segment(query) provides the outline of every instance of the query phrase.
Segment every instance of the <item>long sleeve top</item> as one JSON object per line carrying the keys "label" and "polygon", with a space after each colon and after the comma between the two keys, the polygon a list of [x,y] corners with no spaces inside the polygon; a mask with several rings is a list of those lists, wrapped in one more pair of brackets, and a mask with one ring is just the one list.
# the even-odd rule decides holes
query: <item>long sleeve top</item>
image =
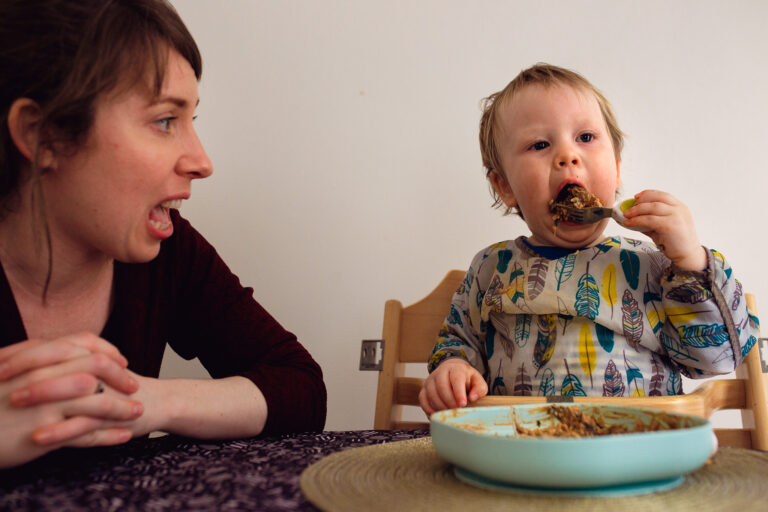
{"label": "long sleeve top", "polygon": [[492,245],[477,254],[456,293],[429,362],[430,373],[446,358],[462,357],[485,376],[491,394],[524,395],[619,396],[673,395],[682,393],[681,375],[697,378],[732,372],[758,340],[758,318],[747,309],[741,285],[721,253],[708,249],[708,268],[700,272],[678,271],[653,244],[628,238],[611,237],[595,246],[554,259],[543,258],[530,249],[521,238]]}
{"label": "long sleeve top", "polygon": [[[239,375],[249,379],[263,392],[269,412],[262,434],[322,430],[325,422],[327,397],[321,369],[292,333],[285,330],[253,297],[253,290],[242,285],[213,248],[188,222],[172,210],[174,235],[162,242],[159,255],[149,263],[131,264],[115,262],[113,307],[101,336],[115,345],[128,360],[130,369],[143,376],[158,377],[166,342],[184,359],[198,358],[213,378]],[[0,266],[0,347],[26,340],[27,336],[5,273]]]}

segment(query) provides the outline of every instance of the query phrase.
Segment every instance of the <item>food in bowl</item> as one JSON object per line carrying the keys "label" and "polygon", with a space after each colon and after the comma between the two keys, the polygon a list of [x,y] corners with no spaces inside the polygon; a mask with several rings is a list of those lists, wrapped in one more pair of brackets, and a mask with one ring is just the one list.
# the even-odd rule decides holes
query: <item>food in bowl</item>
{"label": "food in bowl", "polygon": [[[575,438],[605,435],[634,433],[678,429],[693,426],[693,422],[685,417],[671,415],[663,412],[656,412],[645,418],[625,413],[595,408],[591,410],[582,408],[557,405],[548,405],[540,408],[542,412],[549,416],[550,420],[549,424],[544,427],[542,420],[536,420],[535,428],[527,427],[515,419],[515,426],[518,436],[525,437],[571,437]],[[623,416],[630,421],[616,421],[618,416]],[[606,419],[606,413],[611,417]]]}

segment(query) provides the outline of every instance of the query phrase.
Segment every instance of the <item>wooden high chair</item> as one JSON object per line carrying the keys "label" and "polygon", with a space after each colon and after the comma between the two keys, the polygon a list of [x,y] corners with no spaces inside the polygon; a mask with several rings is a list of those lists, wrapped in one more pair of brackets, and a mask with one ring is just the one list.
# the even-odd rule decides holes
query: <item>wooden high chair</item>
{"label": "wooden high chair", "polygon": [[[428,422],[402,421],[402,406],[419,406],[418,395],[424,379],[404,376],[406,363],[427,363],[439,330],[446,317],[453,294],[465,276],[464,271],[452,270],[443,279],[424,299],[404,308],[398,300],[388,300],[385,305],[383,328],[384,350],[378,384],[374,428],[379,430],[428,428]],[[768,450],[768,375],[763,374],[758,344],[752,349],[736,373],[737,379],[710,379],[688,395],[634,398],[620,397],[574,397],[574,403],[599,403],[644,406],[696,415],[708,418],[719,409],[740,409],[746,426],[754,419],[754,429],[748,426],[736,429],[714,429],[720,445]],[[487,396],[472,404],[474,406],[546,403],[545,397],[505,396]],[[757,312],[754,295],[746,294],[747,303],[753,314]]]}

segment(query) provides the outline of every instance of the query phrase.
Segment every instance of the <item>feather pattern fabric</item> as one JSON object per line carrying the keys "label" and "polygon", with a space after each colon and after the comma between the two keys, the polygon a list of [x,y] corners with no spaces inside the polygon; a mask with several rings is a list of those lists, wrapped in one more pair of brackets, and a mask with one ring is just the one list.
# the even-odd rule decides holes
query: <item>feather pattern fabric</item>
{"label": "feather pattern fabric", "polygon": [[624,335],[631,347],[638,351],[639,343],[643,333],[642,312],[640,312],[638,305],[631,292],[627,289],[623,294],[622,303],[622,323]]}
{"label": "feather pattern fabric", "polygon": [[593,338],[591,334],[590,324],[585,322],[580,326],[578,345],[579,360],[581,367],[585,374],[589,376],[590,382],[590,386],[594,388],[593,378],[592,376],[596,359],[596,353]]}
{"label": "feather pattern fabric", "polygon": [[531,266],[527,281],[527,291],[529,300],[534,300],[543,290],[546,283],[546,279],[549,267],[549,262],[544,259],[538,260]]}
{"label": "feather pattern fabric", "polygon": [[557,290],[560,290],[561,286],[569,280],[573,272],[576,259],[576,255],[573,253],[562,258],[558,259],[555,268],[555,278],[557,282]]}
{"label": "feather pattern fabric", "polygon": [[676,371],[671,372],[667,381],[666,390],[666,395],[677,395],[682,393],[682,380],[680,376]]}
{"label": "feather pattern fabric", "polygon": [[514,340],[518,347],[522,348],[527,344],[529,336],[531,323],[531,315],[525,314],[516,315],[514,334]]}
{"label": "feather pattern fabric", "polygon": [[742,283],[737,279],[735,279],[736,285],[733,297],[731,303],[731,307],[732,311],[736,311],[740,305],[743,292],[742,289]]}
{"label": "feather pattern fabric", "polygon": [[666,318],[666,314],[661,305],[661,297],[659,293],[650,286],[647,274],[646,277],[646,282],[643,296],[643,300],[646,314],[646,318],[651,327],[653,332],[656,333],[662,328]]}
{"label": "feather pattern fabric", "polygon": [[555,347],[557,332],[555,328],[555,315],[540,315],[538,318],[538,330],[537,341],[534,350],[534,359],[533,363],[537,370],[547,364],[551,357]]}
{"label": "feather pattern fabric", "polygon": [[604,377],[603,392],[602,396],[609,397],[615,397],[624,396],[625,392],[625,388],[621,374],[618,370],[613,360],[611,359],[606,366]]}
{"label": "feather pattern fabric", "polygon": [[695,282],[687,282],[670,290],[666,293],[666,297],[671,300],[682,303],[694,304],[704,302],[711,299],[711,293],[701,283]]}
{"label": "feather pattern fabric", "polygon": [[600,289],[600,293],[606,303],[610,307],[611,313],[611,318],[613,318],[613,307],[617,302],[617,292],[616,269],[615,264],[609,264],[604,270]]}
{"label": "feather pattern fabric", "polygon": [[583,388],[579,378],[571,373],[566,359],[564,361],[567,373],[561,386],[561,396],[578,396],[582,397],[587,396]]}
{"label": "feather pattern fabric", "polygon": [[548,259],[519,239],[478,254],[453,298],[455,309],[448,312],[447,324],[442,327],[436,344],[445,357],[457,357],[466,350],[467,360],[485,370],[488,385],[498,392],[526,394],[533,393],[640,396],[665,394],[678,389],[681,376],[704,376],[729,369],[729,364],[750,347],[749,336],[757,337],[756,318],[746,310],[742,286],[733,277],[726,281],[724,261],[710,254],[708,272],[679,272],[650,242],[606,239],[589,249],[579,250],[559,259]]}
{"label": "feather pattern fabric", "polygon": [[516,396],[531,396],[532,392],[532,388],[531,379],[525,370],[524,363],[519,369],[517,375],[515,379],[514,394]]}
{"label": "feather pattern fabric", "polygon": [[598,316],[600,299],[597,284],[594,278],[589,272],[589,262],[584,273],[579,279],[574,308],[578,315],[593,320]]}
{"label": "feather pattern fabric", "polygon": [[517,303],[519,299],[524,299],[525,274],[522,268],[516,261],[513,266],[513,270],[510,276],[510,280],[509,285],[503,291],[513,303]]}
{"label": "feather pattern fabric", "polygon": [[595,326],[596,335],[599,343],[603,350],[608,353],[612,352],[614,345],[614,332],[610,329],[605,327],[598,323],[596,323]]}
{"label": "feather pattern fabric", "polygon": [[704,325],[682,326],[678,329],[682,344],[698,348],[719,346],[729,340],[729,338],[726,326],[722,324],[708,324]]}
{"label": "feather pattern fabric", "polygon": [[651,368],[652,374],[650,383],[648,396],[661,396],[665,374],[663,365],[656,354],[651,353]]}
{"label": "feather pattern fabric", "polygon": [[646,396],[644,378],[638,367],[626,358],[626,352],[624,352],[624,359],[627,378],[627,383],[632,393],[631,397],[641,397]]}
{"label": "feather pattern fabric", "polygon": [[498,372],[497,376],[494,378],[490,394],[493,395],[506,395],[506,386],[503,377],[503,368],[501,360],[499,363]]}
{"label": "feather pattern fabric", "polygon": [[632,289],[637,289],[639,282],[640,262],[638,256],[633,252],[632,252],[625,249],[621,250],[619,255],[622,268],[627,282]]}
{"label": "feather pattern fabric", "polygon": [[546,368],[542,375],[542,377],[540,381],[538,395],[541,396],[554,396],[556,391],[555,388],[555,382],[554,375],[551,369]]}

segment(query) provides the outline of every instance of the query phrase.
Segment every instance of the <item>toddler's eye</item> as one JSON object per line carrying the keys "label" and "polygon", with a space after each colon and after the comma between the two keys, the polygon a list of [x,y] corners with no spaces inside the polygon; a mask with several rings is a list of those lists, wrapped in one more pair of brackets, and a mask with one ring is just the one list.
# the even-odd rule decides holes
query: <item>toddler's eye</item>
{"label": "toddler's eye", "polygon": [[593,134],[589,133],[586,133],[579,135],[578,140],[581,142],[591,142],[593,139]]}
{"label": "toddler's eye", "polygon": [[536,151],[540,151],[548,147],[549,147],[549,143],[545,141],[538,141],[531,146],[531,150],[532,149]]}

